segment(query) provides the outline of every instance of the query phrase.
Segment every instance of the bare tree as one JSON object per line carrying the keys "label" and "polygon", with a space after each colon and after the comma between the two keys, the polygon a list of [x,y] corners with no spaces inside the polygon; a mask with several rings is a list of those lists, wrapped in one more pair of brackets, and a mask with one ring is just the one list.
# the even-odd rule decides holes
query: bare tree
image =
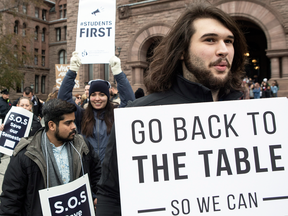
{"label": "bare tree", "polygon": [[32,18],[24,12],[29,5],[35,5],[39,6],[43,4],[43,0],[0,0],[0,86],[8,88],[16,89],[16,87],[21,85],[21,81],[23,80],[23,75],[22,71],[30,65],[32,65],[34,55],[32,49],[26,49],[27,45],[30,47],[29,44],[33,44],[34,36],[34,32],[22,25],[22,27],[18,21],[14,21],[15,19],[23,21],[22,23]]}

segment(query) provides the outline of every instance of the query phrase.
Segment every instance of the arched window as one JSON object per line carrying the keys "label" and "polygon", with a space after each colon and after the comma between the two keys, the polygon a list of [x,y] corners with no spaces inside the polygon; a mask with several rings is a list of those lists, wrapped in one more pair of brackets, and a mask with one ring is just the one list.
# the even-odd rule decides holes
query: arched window
{"label": "arched window", "polygon": [[38,40],[38,36],[39,28],[37,25],[35,28],[34,36],[35,40]]}
{"label": "arched window", "polygon": [[44,42],[45,40],[45,36],[46,30],[47,29],[43,28],[41,37],[41,41]]}
{"label": "arched window", "polygon": [[18,34],[18,30],[19,22],[17,21],[15,21],[14,28],[14,33],[17,34]]}
{"label": "arched window", "polygon": [[23,23],[22,34],[24,36],[26,36],[26,27],[27,27],[25,23]]}
{"label": "arched window", "polygon": [[59,64],[67,64],[67,54],[65,50],[61,50],[59,53]]}

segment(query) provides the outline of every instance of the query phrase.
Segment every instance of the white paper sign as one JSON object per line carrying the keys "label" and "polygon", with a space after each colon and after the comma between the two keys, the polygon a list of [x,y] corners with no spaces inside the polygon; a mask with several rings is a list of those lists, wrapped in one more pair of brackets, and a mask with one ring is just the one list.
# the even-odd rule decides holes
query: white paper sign
{"label": "white paper sign", "polygon": [[43,216],[60,216],[64,215],[86,216],[95,216],[94,206],[92,198],[88,174],[85,175],[77,179],[72,182],[62,185],[53,187],[48,189],[44,189],[39,191],[40,198]]}
{"label": "white paper sign", "polygon": [[10,156],[13,154],[13,151],[16,146],[22,137],[27,137],[29,134],[31,127],[31,126],[33,119],[33,113],[21,107],[12,106],[12,107],[7,114],[4,121],[4,130],[0,132],[0,152],[6,154]]}
{"label": "white paper sign", "polygon": [[79,0],[78,21],[77,25],[76,46],[76,51],[78,51],[80,57],[83,64],[96,64],[109,63],[109,59],[115,54],[115,27],[116,5],[116,0]]}
{"label": "white paper sign", "polygon": [[284,98],[274,98],[270,99],[247,100],[224,102],[217,102],[145,107],[128,108],[115,110],[115,121],[122,215],[155,215],[159,216],[180,215],[208,215],[253,216],[257,215],[266,216],[276,215],[281,216],[288,216],[288,189],[287,185],[288,173],[288,115],[287,110],[288,100]]}

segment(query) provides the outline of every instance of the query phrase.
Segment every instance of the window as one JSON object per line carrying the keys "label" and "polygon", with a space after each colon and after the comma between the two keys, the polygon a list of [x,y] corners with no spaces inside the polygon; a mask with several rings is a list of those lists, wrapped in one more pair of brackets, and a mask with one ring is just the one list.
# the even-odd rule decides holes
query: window
{"label": "window", "polygon": [[46,76],[42,76],[41,79],[41,93],[44,94],[45,94],[45,84]]}
{"label": "window", "polygon": [[39,8],[35,8],[35,17],[38,18],[39,18]]}
{"label": "window", "polygon": [[43,9],[42,12],[42,20],[46,21],[46,15],[47,11]]}
{"label": "window", "polygon": [[42,53],[41,64],[44,68],[45,65],[45,50],[42,50]]}
{"label": "window", "polygon": [[60,4],[59,9],[59,17],[60,19],[63,18],[63,17],[62,4],[61,6]]}
{"label": "window", "polygon": [[45,40],[45,36],[46,30],[47,29],[43,28],[41,36],[41,41],[44,42]]}
{"label": "window", "polygon": [[22,34],[22,36],[26,36],[26,25],[27,24],[23,23]]}
{"label": "window", "polygon": [[39,93],[39,75],[35,75],[35,90],[34,88],[35,94]]}
{"label": "window", "polygon": [[61,41],[61,28],[56,28],[56,41]]}
{"label": "window", "polygon": [[39,28],[38,26],[35,27],[34,38],[36,40],[38,40],[38,36]]}
{"label": "window", "polygon": [[25,64],[26,64],[26,59],[25,61],[26,57],[25,55],[26,49],[26,47],[24,46],[22,46],[22,63]]}
{"label": "window", "polygon": [[21,80],[20,86],[19,83],[16,87],[16,92],[18,93],[22,93],[24,90],[24,80]]}
{"label": "window", "polygon": [[18,59],[18,49],[17,45],[15,46],[14,47],[14,55],[15,59]]}
{"label": "window", "polygon": [[17,34],[18,34],[18,32],[19,22],[17,21],[15,21],[14,28],[14,33]]}
{"label": "window", "polygon": [[22,8],[24,14],[27,14],[27,6],[24,2]]}
{"label": "window", "polygon": [[34,49],[34,64],[37,65],[38,65],[38,49]]}
{"label": "window", "polygon": [[59,64],[67,64],[67,54],[65,50],[61,50],[59,53]]}

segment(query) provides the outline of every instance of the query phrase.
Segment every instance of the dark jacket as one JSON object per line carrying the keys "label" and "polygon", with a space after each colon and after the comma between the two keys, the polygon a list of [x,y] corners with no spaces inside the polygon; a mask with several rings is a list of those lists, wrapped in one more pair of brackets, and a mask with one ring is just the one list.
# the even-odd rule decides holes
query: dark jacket
{"label": "dark jacket", "polygon": [[42,128],[42,126],[40,122],[38,117],[37,116],[33,114],[33,118],[30,131],[29,134],[29,136],[34,136],[35,133],[41,128]]}
{"label": "dark jacket", "polygon": [[[107,129],[105,121],[101,119],[97,118],[97,110],[94,110],[94,117],[96,121],[94,128],[94,133],[93,131],[94,136],[93,138],[89,137],[88,139],[93,147],[95,151],[99,156],[100,160],[103,161],[104,159],[106,147],[110,134],[107,134]],[[119,75],[114,76],[118,84],[118,91],[124,93],[120,94],[121,102],[120,107],[125,107],[129,100],[134,100],[135,98],[134,93],[126,76],[122,71]],[[63,80],[58,93],[58,98],[62,99],[75,104],[74,100],[72,98],[72,91],[75,84],[75,79],[77,74],[74,72],[69,70]],[[77,128],[78,132],[81,133],[81,122],[84,109],[77,105],[77,110],[75,113],[75,121]]]}
{"label": "dark jacket", "polygon": [[[34,115],[38,116],[36,117],[40,116],[42,119],[42,106],[43,106],[39,99],[36,95],[33,95],[32,104],[33,102],[33,111]],[[15,100],[12,104],[14,106],[16,106],[18,102],[21,97],[19,97],[19,98]]]}
{"label": "dark jacket", "polygon": [[2,124],[4,121],[5,117],[11,108],[11,105],[12,107],[10,100],[9,102],[9,98],[8,100],[4,100],[3,97],[0,97],[0,119],[2,119]]}
{"label": "dark jacket", "polygon": [[[115,128],[113,127],[109,141],[107,145],[105,158],[102,164],[102,173],[101,178],[98,184],[98,192],[97,215],[114,216],[120,215],[120,205],[119,182],[118,175],[117,158],[116,147]],[[207,102],[213,102],[212,95],[210,89],[207,88],[200,84],[191,82],[187,80],[180,75],[178,75],[176,80],[171,89],[164,92],[154,93],[144,97],[139,98],[132,103],[128,105],[129,107],[162,105],[192,103]],[[242,93],[238,91],[232,91],[228,94],[220,94],[219,101],[236,100],[242,98]],[[113,202],[113,205],[108,204]]]}
{"label": "dark jacket", "polygon": [[[0,197],[0,215],[26,216],[41,216],[42,214],[40,200],[38,191],[46,188],[47,171],[46,162],[41,150],[41,139],[43,130],[39,130],[34,136],[27,138],[22,138],[16,147],[14,151],[4,177],[2,188],[3,191]],[[82,136],[77,134],[74,139],[74,146],[80,154],[83,163],[84,173],[88,173],[92,192],[97,193],[97,183],[100,177],[101,167],[99,159],[93,150],[91,145],[85,142]],[[82,176],[81,163],[78,155],[74,150],[72,155],[73,165],[73,179],[76,179]]]}

